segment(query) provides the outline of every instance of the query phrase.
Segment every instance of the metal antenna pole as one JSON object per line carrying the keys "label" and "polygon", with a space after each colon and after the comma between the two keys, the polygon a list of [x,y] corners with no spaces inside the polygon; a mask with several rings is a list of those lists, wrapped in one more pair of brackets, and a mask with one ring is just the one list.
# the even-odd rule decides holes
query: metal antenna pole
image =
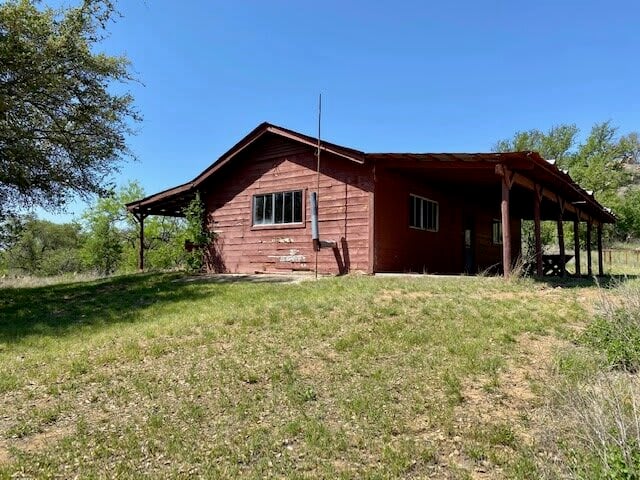
{"label": "metal antenna pole", "polygon": [[[320,180],[320,169],[321,135],[321,121],[322,99],[322,95],[320,92],[319,96],[318,113],[318,134],[317,153],[316,151],[317,159],[316,185],[317,199],[316,206],[317,212],[318,222],[319,224],[319,202]],[[315,251],[315,278],[317,281],[318,275],[318,248]]]}

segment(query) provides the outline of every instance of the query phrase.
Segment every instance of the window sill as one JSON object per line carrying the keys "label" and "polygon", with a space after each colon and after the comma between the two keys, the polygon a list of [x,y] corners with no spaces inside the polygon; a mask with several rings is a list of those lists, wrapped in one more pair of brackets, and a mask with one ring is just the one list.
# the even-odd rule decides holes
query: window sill
{"label": "window sill", "polygon": [[274,230],[297,229],[301,229],[306,227],[305,221],[300,223],[276,224],[252,225],[251,229],[252,231],[257,230]]}

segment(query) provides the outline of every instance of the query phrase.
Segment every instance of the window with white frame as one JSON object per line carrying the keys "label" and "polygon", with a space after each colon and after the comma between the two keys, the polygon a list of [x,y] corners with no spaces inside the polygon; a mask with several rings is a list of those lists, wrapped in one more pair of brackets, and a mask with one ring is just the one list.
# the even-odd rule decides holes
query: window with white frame
{"label": "window with white frame", "polygon": [[416,195],[410,194],[409,199],[409,227],[435,232],[438,232],[439,222],[439,203]]}
{"label": "window with white frame", "polygon": [[256,195],[253,198],[253,225],[274,225],[302,223],[302,200],[303,202],[302,190],[296,190]]}
{"label": "window with white frame", "polygon": [[493,219],[492,226],[492,243],[495,245],[500,245],[503,243],[502,240],[502,225],[501,221],[497,219]]}

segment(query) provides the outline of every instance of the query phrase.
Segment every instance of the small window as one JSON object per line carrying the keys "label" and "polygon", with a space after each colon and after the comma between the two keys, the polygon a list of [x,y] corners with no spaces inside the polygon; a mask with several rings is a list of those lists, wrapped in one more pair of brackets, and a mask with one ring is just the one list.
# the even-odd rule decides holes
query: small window
{"label": "small window", "polygon": [[253,196],[253,225],[293,224],[302,222],[302,190],[292,191],[272,193],[260,195]]}
{"label": "small window", "polygon": [[502,225],[500,220],[496,219],[494,219],[492,223],[492,243],[495,245],[500,245],[503,243],[502,240]]}
{"label": "small window", "polygon": [[421,197],[414,195],[410,195],[409,210],[409,227],[435,232],[438,232],[439,220],[439,205],[437,202]]}

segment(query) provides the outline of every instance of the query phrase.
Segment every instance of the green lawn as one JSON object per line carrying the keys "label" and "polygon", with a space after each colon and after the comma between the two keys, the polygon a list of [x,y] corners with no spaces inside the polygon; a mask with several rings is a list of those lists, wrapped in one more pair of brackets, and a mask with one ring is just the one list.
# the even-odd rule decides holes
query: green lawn
{"label": "green lawn", "polygon": [[0,478],[23,477],[101,478],[150,476],[156,478],[202,476],[217,478],[536,478],[537,428],[534,412],[544,402],[546,378],[553,367],[554,354],[590,319],[590,302],[597,290],[587,282],[559,287],[530,280],[506,281],[496,278],[389,278],[349,276],[296,283],[241,281],[223,283],[205,278],[187,282],[182,274],[149,274],[37,287],[0,287]]}

